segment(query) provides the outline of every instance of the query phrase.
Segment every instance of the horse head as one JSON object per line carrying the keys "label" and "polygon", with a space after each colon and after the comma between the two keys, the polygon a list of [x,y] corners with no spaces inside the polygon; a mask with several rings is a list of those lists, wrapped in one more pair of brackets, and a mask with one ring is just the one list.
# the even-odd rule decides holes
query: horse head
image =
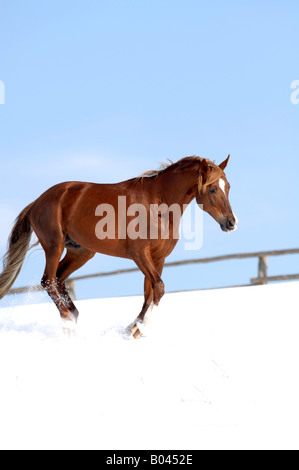
{"label": "horse head", "polygon": [[230,158],[230,154],[227,159],[218,166],[210,161],[203,159],[200,164],[200,174],[198,182],[198,192],[196,198],[198,204],[202,206],[203,210],[208,213],[217,221],[224,232],[231,232],[237,229],[238,220],[232,210],[229,200],[230,185],[224,172]]}

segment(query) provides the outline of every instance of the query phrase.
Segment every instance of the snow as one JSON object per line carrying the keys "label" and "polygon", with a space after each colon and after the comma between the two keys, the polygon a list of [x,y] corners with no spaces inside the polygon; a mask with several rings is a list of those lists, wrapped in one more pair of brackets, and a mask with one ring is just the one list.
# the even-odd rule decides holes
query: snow
{"label": "snow", "polygon": [[140,297],[89,300],[76,302],[81,314],[75,335],[67,336],[55,307],[50,303],[0,309],[0,449],[155,449],[159,450],[224,449],[299,449],[299,365],[299,311],[298,304],[299,282],[285,284],[167,294],[154,312],[144,337],[137,341],[125,335],[124,330],[136,317],[144,300]]}

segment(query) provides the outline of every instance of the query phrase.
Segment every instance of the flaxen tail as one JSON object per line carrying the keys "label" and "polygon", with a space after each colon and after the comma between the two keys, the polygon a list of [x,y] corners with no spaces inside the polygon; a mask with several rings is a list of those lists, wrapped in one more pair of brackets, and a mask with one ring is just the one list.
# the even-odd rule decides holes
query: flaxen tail
{"label": "flaxen tail", "polygon": [[32,203],[23,210],[17,219],[10,235],[7,253],[5,255],[3,261],[3,271],[0,275],[0,300],[4,297],[10,289],[18,276],[20,272],[28,250],[32,233],[32,228],[29,219],[30,210],[34,203]]}

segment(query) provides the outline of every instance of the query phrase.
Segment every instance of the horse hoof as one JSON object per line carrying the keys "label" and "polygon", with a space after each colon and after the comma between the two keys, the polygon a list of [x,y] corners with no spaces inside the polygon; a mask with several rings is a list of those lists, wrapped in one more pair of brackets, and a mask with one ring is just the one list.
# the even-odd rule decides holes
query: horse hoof
{"label": "horse hoof", "polygon": [[76,330],[71,328],[65,327],[63,329],[64,336],[69,339],[74,338],[78,335],[76,335]]}
{"label": "horse hoof", "polygon": [[142,333],[139,328],[137,324],[135,324],[132,328],[131,332],[132,332],[133,337],[136,339],[140,339],[142,337]]}
{"label": "horse hoof", "polygon": [[64,318],[63,323],[63,331],[64,335],[68,338],[71,338],[76,337],[76,323],[70,320],[65,320]]}

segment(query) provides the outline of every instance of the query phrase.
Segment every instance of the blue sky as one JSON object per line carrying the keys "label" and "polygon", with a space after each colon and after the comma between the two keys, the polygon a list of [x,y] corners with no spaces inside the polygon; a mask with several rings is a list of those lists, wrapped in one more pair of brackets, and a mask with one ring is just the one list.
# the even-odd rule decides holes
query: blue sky
{"label": "blue sky", "polygon": [[[298,247],[299,220],[298,207],[299,106],[291,103],[291,83],[299,78],[299,3],[294,0],[229,1],[171,0],[79,0],[42,1],[0,0],[0,79],[5,85],[5,104],[0,106],[0,255],[4,254],[7,238],[14,219],[23,208],[51,186],[61,181],[76,180],[99,182],[115,182],[127,179],[158,166],[158,162],[196,154],[220,162],[230,153],[231,160],[226,172],[231,185],[231,203],[240,220],[238,231],[227,237],[209,216],[204,215],[204,245],[199,252],[186,252],[181,241],[168,260],[213,256],[219,254]],[[165,270],[163,277],[168,291],[182,289],[244,283],[257,274],[257,261],[250,260]],[[122,278],[108,278],[78,285],[79,298],[141,293],[143,289],[142,275],[130,275]],[[15,286],[39,283],[44,267],[43,251],[36,251],[28,259]],[[132,266],[131,262],[98,255],[81,270],[82,274]],[[299,257],[270,259],[270,274],[298,272]]]}

